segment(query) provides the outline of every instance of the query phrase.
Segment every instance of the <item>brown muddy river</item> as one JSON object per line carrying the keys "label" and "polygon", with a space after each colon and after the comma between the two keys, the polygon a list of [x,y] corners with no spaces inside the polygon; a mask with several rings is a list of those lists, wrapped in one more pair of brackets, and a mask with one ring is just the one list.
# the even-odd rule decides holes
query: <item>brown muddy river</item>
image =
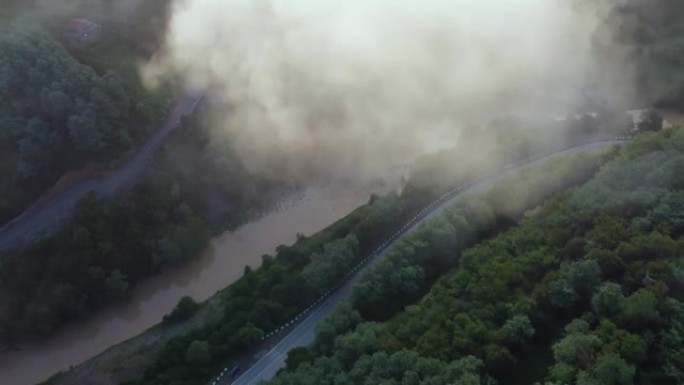
{"label": "brown muddy river", "polygon": [[232,232],[215,237],[208,251],[196,261],[177,270],[169,271],[144,282],[136,288],[130,301],[102,312],[89,319],[71,324],[46,341],[39,343],[22,345],[20,351],[0,353],[0,385],[28,385],[43,381],[56,372],[76,365],[102,352],[111,346],[131,338],[159,322],[175,305],[182,296],[189,295],[198,300],[204,300],[241,276],[246,265],[259,266],[262,254],[272,254],[278,245],[294,243],[297,233],[310,235],[326,227],[367,201],[371,193],[384,193],[399,187],[401,170],[388,180],[354,188],[337,185],[316,187],[286,199],[272,211]]}

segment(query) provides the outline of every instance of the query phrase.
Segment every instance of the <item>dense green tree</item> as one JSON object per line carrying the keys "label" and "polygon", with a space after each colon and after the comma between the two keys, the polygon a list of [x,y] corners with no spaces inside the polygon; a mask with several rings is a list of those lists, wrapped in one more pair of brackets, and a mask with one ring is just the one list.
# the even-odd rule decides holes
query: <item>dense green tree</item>
{"label": "dense green tree", "polygon": [[0,68],[0,85],[12,94],[12,102],[4,101],[0,116],[10,124],[0,126],[0,130],[5,130],[0,137],[15,143],[20,155],[19,171],[24,178],[45,177],[54,171],[64,171],[64,166],[72,166],[66,161],[76,159],[71,153],[92,154],[108,147],[117,148],[120,144],[120,137],[126,133],[126,124],[130,108],[130,101],[122,85],[122,80],[115,73],[107,72],[102,77],[90,68],[81,64],[68,54],[63,47],[39,27],[26,23],[15,23],[5,32],[0,40]]}
{"label": "dense green tree", "polygon": [[329,352],[333,350],[336,336],[352,330],[362,321],[361,316],[357,310],[353,308],[347,301],[339,304],[333,312],[322,320],[316,327],[316,337],[314,345],[318,351]]}
{"label": "dense green tree", "polygon": [[240,342],[241,343],[250,348],[260,341],[263,337],[265,332],[252,323],[248,323],[237,331],[237,337]]}
{"label": "dense green tree", "polygon": [[286,361],[286,367],[288,371],[294,371],[301,365],[305,363],[309,363],[313,362],[318,355],[315,351],[307,347],[299,347],[290,350],[287,355]]}
{"label": "dense green tree", "polygon": [[592,305],[595,312],[600,315],[606,317],[612,317],[621,313],[624,306],[625,298],[621,286],[612,282],[608,282],[599,287],[599,288],[592,298]]}
{"label": "dense green tree", "polygon": [[359,308],[362,314],[376,318],[381,318],[400,309],[402,305],[395,300],[399,298],[416,298],[427,289],[425,285],[455,263],[452,254],[465,247],[478,231],[494,225],[495,219],[492,206],[478,199],[468,199],[447,210],[443,218],[439,218],[422,227],[417,231],[394,244],[387,252],[385,257],[360,277],[359,283],[355,286],[352,301],[355,307]]}
{"label": "dense green tree", "polygon": [[578,295],[570,283],[567,279],[563,278],[556,280],[549,285],[549,301],[555,306],[562,309],[566,309],[571,307],[578,301]]}
{"label": "dense green tree", "polygon": [[591,296],[600,282],[601,269],[599,265],[596,261],[587,259],[575,262],[562,264],[560,272],[560,277],[549,285],[549,300],[556,306],[562,308],[569,308],[576,304],[577,301]]}
{"label": "dense green tree", "polygon": [[412,351],[401,351],[390,355],[379,353],[361,356],[352,368],[345,370],[335,358],[319,358],[312,364],[305,363],[299,367],[297,371],[283,374],[269,381],[269,385],[284,385],[288,384],[307,385],[323,385],[327,384],[346,385],[358,384],[365,385],[383,384],[388,385],[421,385],[444,384],[483,385],[488,383],[488,378],[482,375],[482,362],[471,357],[462,358],[448,364],[437,360],[425,358]]}
{"label": "dense green tree", "polygon": [[593,247],[597,246],[606,249],[615,249],[619,244],[623,240],[627,237],[627,232],[623,223],[612,217],[606,216],[601,216],[596,222],[591,230],[587,235],[587,242]]}
{"label": "dense green tree", "polygon": [[338,282],[341,276],[348,272],[358,259],[359,249],[359,241],[353,233],[342,239],[326,244],[322,253],[317,253],[311,256],[311,261],[302,272],[302,277],[314,292],[323,292]]}
{"label": "dense green tree", "polygon": [[662,368],[664,372],[669,378],[673,379],[678,383],[684,382],[684,303],[674,299],[668,299],[668,306],[671,310],[669,325],[663,333],[663,340],[666,354],[664,362],[662,362]]}
{"label": "dense green tree", "polygon": [[650,228],[646,229],[647,231],[655,228],[658,224],[665,223],[671,228],[675,235],[684,233],[684,192],[680,191],[673,191],[665,196],[661,201],[647,216],[648,223]]}
{"label": "dense green tree", "polygon": [[350,368],[358,358],[364,354],[370,353],[374,350],[377,339],[378,326],[373,323],[363,323],[356,328],[353,332],[342,335],[336,339],[334,351],[339,360],[345,367]]}
{"label": "dense green tree", "polygon": [[614,323],[607,319],[603,319],[596,331],[596,335],[604,342],[603,351],[608,352],[615,352],[629,361],[633,363],[638,363],[646,359],[646,355],[648,348],[648,343],[640,335],[634,334],[620,328]]}
{"label": "dense green tree", "polygon": [[211,359],[209,348],[209,344],[205,341],[199,340],[194,340],[189,346],[185,354],[185,361],[190,364],[195,365],[201,366],[205,365],[209,363]]}
{"label": "dense green tree", "polygon": [[568,280],[573,289],[581,296],[585,297],[590,296],[593,294],[601,281],[601,272],[599,264],[595,261],[591,260],[582,260],[569,264],[563,265],[560,270],[561,276]]}
{"label": "dense green tree", "polygon": [[502,329],[509,341],[515,344],[525,344],[534,336],[535,330],[528,316],[524,315],[515,315],[506,321]]}
{"label": "dense green tree", "polygon": [[601,344],[601,340],[597,336],[587,333],[589,326],[585,321],[576,320],[566,327],[567,335],[562,339],[553,345],[553,354],[557,362],[586,370],[590,368],[594,361],[598,350]]}
{"label": "dense green tree", "polygon": [[165,323],[171,323],[181,321],[189,318],[195,313],[199,306],[194,300],[194,299],[188,296],[183,296],[179,301],[170,314],[164,316],[163,321]]}
{"label": "dense green tree", "polygon": [[616,353],[608,353],[598,357],[594,366],[592,369],[592,374],[596,379],[598,384],[609,385],[630,385],[634,383],[635,368],[629,364]]}
{"label": "dense green tree", "polygon": [[645,326],[651,323],[659,320],[660,316],[659,312],[657,308],[658,304],[658,300],[655,294],[651,291],[647,289],[640,289],[625,299],[623,309],[622,316],[625,322],[633,327],[641,326]]}

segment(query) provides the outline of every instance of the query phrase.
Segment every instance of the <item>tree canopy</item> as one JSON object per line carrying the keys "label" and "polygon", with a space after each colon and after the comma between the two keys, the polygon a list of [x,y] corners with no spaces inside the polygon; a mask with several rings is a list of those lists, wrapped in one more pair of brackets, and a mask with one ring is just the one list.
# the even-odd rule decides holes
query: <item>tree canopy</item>
{"label": "tree canopy", "polygon": [[[365,273],[356,286],[353,302],[343,305],[319,326],[317,340],[304,360],[273,380],[271,384],[287,384],[333,373],[339,378],[351,378],[360,365],[368,365],[381,355],[412,354],[449,365],[470,355],[484,364],[480,379],[493,378],[503,384],[630,385],[644,383],[670,385],[680,384],[684,377],[682,313],[684,232],[678,225],[677,209],[683,186],[678,182],[682,169],[673,165],[684,159],[684,127],[646,135],[625,147],[588,182],[555,198],[528,213],[520,224],[461,251],[453,242],[469,231],[456,231],[438,218],[425,226],[424,230],[397,243],[383,261]],[[438,256],[451,262],[429,279],[427,273]]]}
{"label": "tree canopy", "polygon": [[19,154],[18,170],[21,176],[27,178],[50,169],[53,165],[72,152],[81,153],[94,153],[109,147],[118,147],[127,140],[125,123],[130,105],[129,99],[117,74],[108,72],[100,76],[93,69],[81,64],[70,56],[60,44],[38,27],[17,23],[0,37],[0,116],[2,120],[0,138],[15,144]]}

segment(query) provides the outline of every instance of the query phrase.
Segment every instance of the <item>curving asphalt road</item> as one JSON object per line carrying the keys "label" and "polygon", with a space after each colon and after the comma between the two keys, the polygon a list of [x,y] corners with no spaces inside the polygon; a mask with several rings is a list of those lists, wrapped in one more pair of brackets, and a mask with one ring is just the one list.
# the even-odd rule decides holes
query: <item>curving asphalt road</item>
{"label": "curving asphalt road", "polygon": [[179,124],[181,117],[192,112],[204,96],[200,94],[188,94],[181,97],[169,113],[164,123],[147,141],[135,156],[127,163],[118,169],[105,175],[80,182],[45,204],[35,208],[10,222],[0,229],[0,251],[19,248],[45,236],[64,224],[71,218],[80,199],[89,192],[93,191],[109,198],[122,188],[132,185],[147,168],[154,155],[169,135]]}
{"label": "curving asphalt road", "polygon": [[297,325],[250,367],[237,378],[233,380],[228,374],[228,368],[224,369],[215,380],[210,381],[210,385],[254,385],[274,377],[279,369],[285,367],[285,361],[288,351],[297,347],[308,346],[315,340],[315,326],[325,317],[332,312],[338,303],[351,297],[352,289],[359,276],[358,272],[378,262],[385,251],[402,236],[413,231],[426,222],[438,215],[446,208],[452,205],[463,193],[480,191],[485,189],[501,178],[529,166],[543,162],[552,157],[557,155],[601,149],[611,145],[622,144],[631,138],[625,137],[592,141],[538,156],[504,167],[497,171],[460,185],[441,196],[421,211],[351,271],[341,283],[332,288],[327,292],[308,309],[286,326]]}

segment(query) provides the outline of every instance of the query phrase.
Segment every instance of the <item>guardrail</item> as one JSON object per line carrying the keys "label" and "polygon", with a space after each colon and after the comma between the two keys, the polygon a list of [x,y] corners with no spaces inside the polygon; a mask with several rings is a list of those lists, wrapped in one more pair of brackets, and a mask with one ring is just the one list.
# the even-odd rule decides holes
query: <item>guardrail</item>
{"label": "guardrail", "polygon": [[[431,202],[421,210],[411,219],[388,238],[383,243],[346,273],[338,282],[327,290],[309,306],[292,319],[266,334],[262,337],[261,342],[266,340],[296,324],[337,290],[349,281],[363,267],[372,259],[380,255],[393,243],[414,226],[418,224],[437,208],[454,197],[464,189],[477,184],[492,177],[523,166],[538,160],[578,148],[593,144],[607,142],[626,142],[634,138],[630,136],[619,136],[610,138],[593,140],[561,148],[528,158],[502,167],[490,173],[459,184]],[[211,383],[211,385],[218,385],[219,381],[228,373],[230,367],[224,367]]]}

